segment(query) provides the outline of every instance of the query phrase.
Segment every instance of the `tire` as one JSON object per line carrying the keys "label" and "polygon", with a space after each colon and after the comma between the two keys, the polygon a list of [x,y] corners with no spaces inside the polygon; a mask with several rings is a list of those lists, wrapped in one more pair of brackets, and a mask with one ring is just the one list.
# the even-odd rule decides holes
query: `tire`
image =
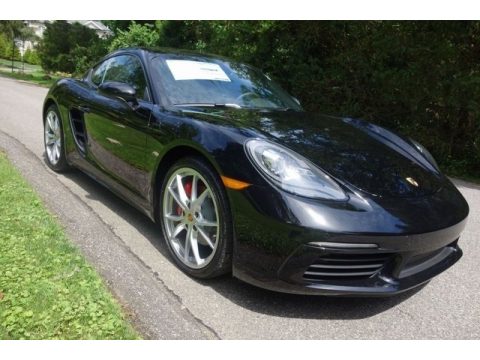
{"label": "tire", "polygon": [[61,119],[60,114],[56,105],[50,105],[44,115],[44,135],[45,157],[46,162],[49,167],[56,172],[65,172],[70,168],[66,160],[64,144],[64,138],[63,125]]}
{"label": "tire", "polygon": [[[180,160],[169,168],[161,186],[159,202],[159,220],[165,241],[172,257],[179,268],[192,277],[203,279],[212,278],[231,271],[233,232],[232,218],[229,205],[223,184],[215,170],[199,157],[188,157]],[[179,177],[183,188],[183,196],[178,186]]]}

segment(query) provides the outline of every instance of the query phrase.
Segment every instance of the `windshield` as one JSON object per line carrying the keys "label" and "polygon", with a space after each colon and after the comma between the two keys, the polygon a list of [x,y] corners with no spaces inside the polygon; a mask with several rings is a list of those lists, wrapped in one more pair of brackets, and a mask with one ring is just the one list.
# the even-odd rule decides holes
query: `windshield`
{"label": "windshield", "polygon": [[261,72],[247,65],[233,62],[224,61],[208,57],[177,55],[164,55],[155,57],[152,61],[153,68],[159,82],[160,90],[171,104],[179,106],[223,106],[239,108],[270,109],[280,109],[303,110],[297,101],[267,76]]}

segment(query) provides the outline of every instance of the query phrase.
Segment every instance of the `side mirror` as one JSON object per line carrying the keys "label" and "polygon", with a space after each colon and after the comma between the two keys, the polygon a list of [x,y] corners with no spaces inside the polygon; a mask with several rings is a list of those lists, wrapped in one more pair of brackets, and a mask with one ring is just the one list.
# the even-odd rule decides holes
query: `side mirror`
{"label": "side mirror", "polygon": [[124,100],[128,103],[137,104],[136,92],[135,88],[128,84],[119,82],[111,81],[106,81],[99,86],[99,91],[107,95],[112,96],[118,97]]}

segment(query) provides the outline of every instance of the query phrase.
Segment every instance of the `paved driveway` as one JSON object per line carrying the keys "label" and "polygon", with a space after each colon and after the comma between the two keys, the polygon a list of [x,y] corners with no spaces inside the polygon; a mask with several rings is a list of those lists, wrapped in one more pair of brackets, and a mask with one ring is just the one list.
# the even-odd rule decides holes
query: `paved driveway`
{"label": "paved driveway", "polygon": [[424,288],[392,298],[368,299],[344,299],[297,296],[273,293],[250,286],[228,276],[211,281],[196,281],[183,274],[171,262],[156,226],[141,214],[80,172],[73,172],[67,175],[57,175],[48,170],[43,162],[41,107],[47,89],[0,77],[0,147],[7,148],[10,157],[64,225],[70,237],[98,270],[132,317],[135,324],[148,336],[154,338],[293,339],[334,339],[343,338],[366,339],[444,339],[457,338],[480,339],[480,248],[478,237],[480,230],[480,187],[457,180],[457,185],[470,204],[471,212],[467,228],[460,242],[465,254],[458,264],[433,280]]}

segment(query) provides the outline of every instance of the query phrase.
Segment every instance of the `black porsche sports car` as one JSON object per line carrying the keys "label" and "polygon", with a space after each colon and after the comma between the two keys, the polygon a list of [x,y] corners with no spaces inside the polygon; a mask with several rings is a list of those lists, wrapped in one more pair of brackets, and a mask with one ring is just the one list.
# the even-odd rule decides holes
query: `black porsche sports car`
{"label": "black porsche sports car", "polygon": [[304,294],[353,295],[385,295],[398,293],[424,283],[454,264],[463,255],[457,241],[465,225],[469,209],[462,195],[442,173],[427,150],[414,141],[362,120],[333,117],[305,112],[299,102],[268,77],[253,67],[216,56],[174,50],[122,49],[106,56],[80,79],[62,79],[52,86],[45,100],[43,114],[46,161],[53,170],[60,172],[73,166],[85,172],[159,223],[172,258],[183,271],[194,277],[209,278],[228,272],[249,283],[273,290]]}

